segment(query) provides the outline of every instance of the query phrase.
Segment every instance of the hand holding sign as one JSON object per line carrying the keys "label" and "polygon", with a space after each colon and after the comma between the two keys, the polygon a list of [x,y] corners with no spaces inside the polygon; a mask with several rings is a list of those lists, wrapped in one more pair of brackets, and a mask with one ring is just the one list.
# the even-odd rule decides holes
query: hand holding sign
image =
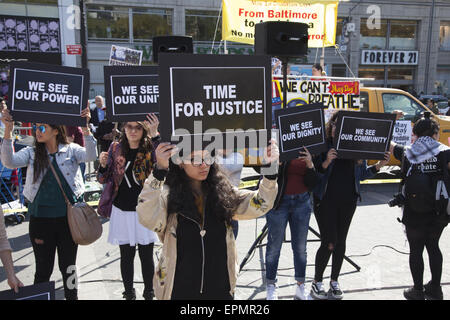
{"label": "hand holding sign", "polygon": [[270,144],[269,146],[264,149],[264,161],[266,164],[277,163],[279,162],[279,150],[278,145],[275,139],[271,139]]}
{"label": "hand holding sign", "polygon": [[300,154],[299,159],[304,160],[308,168],[313,168],[313,166],[312,157],[310,153],[306,147],[304,147],[304,150],[306,151],[300,151],[299,154]]}
{"label": "hand holding sign", "polygon": [[8,285],[9,285],[11,289],[13,289],[15,293],[18,293],[20,287],[24,287],[24,284],[18,279],[16,275],[12,275],[8,277]]}
{"label": "hand holding sign", "polygon": [[382,167],[388,164],[390,159],[391,152],[385,152],[385,156],[384,160],[380,161],[378,161],[377,165],[376,163],[376,168],[378,172],[381,168]]}
{"label": "hand holding sign", "polygon": [[149,113],[147,116],[147,120],[145,121],[149,127],[149,134],[152,139],[158,135],[158,131],[159,121],[157,117],[154,113]]}
{"label": "hand holding sign", "polygon": [[332,148],[328,151],[327,155],[327,158],[322,164],[323,169],[327,169],[329,165],[330,165],[333,160],[337,158],[337,151],[333,148]]}
{"label": "hand holding sign", "polygon": [[4,132],[4,139],[11,139],[12,133],[14,126],[14,122],[9,110],[4,102],[2,104],[2,109],[1,114],[2,112],[2,117],[1,121],[2,121],[5,127]]}
{"label": "hand holding sign", "polygon": [[178,150],[176,146],[169,143],[160,143],[157,148],[155,152],[156,154],[157,164],[157,168],[163,170],[168,170],[169,166],[169,160],[173,154],[174,155],[177,151]]}

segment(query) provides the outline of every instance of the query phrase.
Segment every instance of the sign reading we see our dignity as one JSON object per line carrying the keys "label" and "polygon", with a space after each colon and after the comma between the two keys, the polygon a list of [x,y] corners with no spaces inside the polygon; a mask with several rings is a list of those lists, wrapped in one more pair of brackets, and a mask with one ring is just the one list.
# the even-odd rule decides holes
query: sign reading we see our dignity
{"label": "sign reading we see our dignity", "polygon": [[86,126],[86,119],[81,118],[81,112],[87,105],[89,85],[89,70],[85,69],[15,61],[11,62],[10,69],[9,107],[12,112],[14,120],[30,122],[39,122],[62,125]]}
{"label": "sign reading we see our dignity", "polygon": [[300,150],[301,152],[305,146],[311,154],[317,154],[327,150],[324,115],[323,105],[319,104],[314,105],[307,105],[300,107],[288,108],[275,110],[275,115],[280,137],[280,161],[286,161],[298,158]]}

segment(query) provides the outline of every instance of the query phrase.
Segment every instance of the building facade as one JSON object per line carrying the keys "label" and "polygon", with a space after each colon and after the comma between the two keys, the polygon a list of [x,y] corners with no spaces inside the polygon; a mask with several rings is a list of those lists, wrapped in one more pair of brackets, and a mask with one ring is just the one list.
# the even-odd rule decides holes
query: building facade
{"label": "building facade", "polygon": [[[450,94],[450,0],[395,0],[352,0],[339,2],[336,47],[332,47],[324,49],[326,69],[331,76],[352,76],[364,78],[374,78],[376,81],[364,81],[364,86],[378,86],[398,88],[419,93]],[[85,66],[91,70],[91,97],[104,93],[103,76],[103,66],[108,64],[109,56],[112,45],[122,46],[143,51],[143,64],[152,64],[152,37],[162,35],[186,35],[194,37],[194,53],[224,53],[225,45],[229,54],[253,54],[253,46],[221,41],[221,0],[111,0],[107,1],[97,0],[32,0],[0,1],[0,15],[49,17],[58,18],[61,23],[60,63],[64,65]],[[69,28],[72,17],[71,5],[77,6],[80,2],[85,22],[84,34],[86,39],[85,47],[87,58],[84,62],[80,55],[68,55],[65,45],[82,43],[82,27]],[[320,61],[322,49],[311,48],[301,63],[312,64]],[[1,49],[0,37],[0,59],[14,55],[13,51],[5,54],[5,49]]]}

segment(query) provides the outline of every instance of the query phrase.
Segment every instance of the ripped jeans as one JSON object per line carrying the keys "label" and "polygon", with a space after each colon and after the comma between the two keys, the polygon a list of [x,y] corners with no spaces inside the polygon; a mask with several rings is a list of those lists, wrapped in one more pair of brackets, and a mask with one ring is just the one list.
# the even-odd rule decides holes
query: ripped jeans
{"label": "ripped jeans", "polygon": [[331,280],[338,281],[339,276],[346,250],[346,241],[351,222],[357,205],[356,200],[352,199],[345,203],[338,203],[325,199],[319,202],[314,198],[314,212],[317,223],[319,227],[321,239],[321,245],[316,254],[315,261],[315,281],[322,282],[325,269],[332,254],[333,256],[332,261]]}
{"label": "ripped jeans", "polygon": [[50,281],[50,278],[53,272],[56,250],[58,254],[59,269],[62,275],[64,287],[64,292],[66,300],[77,300],[77,289],[76,260],[78,245],[73,241],[67,221],[67,217],[49,218],[37,218],[30,215],[29,232],[30,240],[32,244],[35,258],[36,269],[34,280],[34,284]]}

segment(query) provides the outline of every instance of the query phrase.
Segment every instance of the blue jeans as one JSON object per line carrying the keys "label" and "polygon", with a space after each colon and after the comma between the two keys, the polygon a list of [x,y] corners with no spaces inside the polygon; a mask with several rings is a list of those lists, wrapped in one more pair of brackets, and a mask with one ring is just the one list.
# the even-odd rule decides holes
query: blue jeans
{"label": "blue jeans", "polygon": [[291,233],[291,246],[293,251],[295,275],[295,280],[299,282],[305,282],[305,276],[307,260],[307,254],[306,250],[307,238],[311,213],[310,193],[306,192],[305,193],[294,195],[284,195],[278,209],[269,211],[266,216],[268,231],[268,239],[266,253],[266,278],[267,284],[273,284],[277,282],[276,276],[277,272],[281,248],[283,243],[287,224],[289,222]]}

